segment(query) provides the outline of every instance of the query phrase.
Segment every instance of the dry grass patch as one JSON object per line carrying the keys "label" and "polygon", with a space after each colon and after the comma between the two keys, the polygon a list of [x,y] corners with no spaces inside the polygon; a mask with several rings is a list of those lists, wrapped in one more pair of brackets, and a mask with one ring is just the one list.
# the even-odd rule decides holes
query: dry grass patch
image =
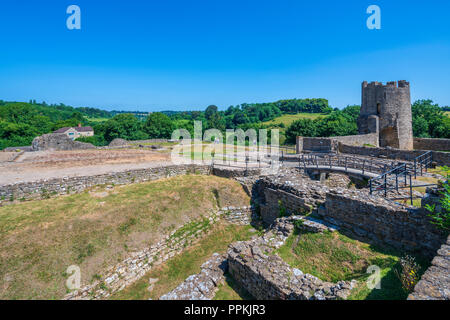
{"label": "dry grass patch", "polygon": [[79,194],[38,201],[34,201],[0,207],[0,299],[59,299],[67,293],[65,286],[67,266],[77,265],[81,268],[82,284],[87,284],[107,267],[113,265],[127,257],[130,251],[140,250],[158,241],[160,237],[191,219],[198,218],[210,210],[225,206],[237,206],[248,205],[249,199],[239,184],[235,181],[213,176],[187,175],[155,181],[106,189],[102,187]]}

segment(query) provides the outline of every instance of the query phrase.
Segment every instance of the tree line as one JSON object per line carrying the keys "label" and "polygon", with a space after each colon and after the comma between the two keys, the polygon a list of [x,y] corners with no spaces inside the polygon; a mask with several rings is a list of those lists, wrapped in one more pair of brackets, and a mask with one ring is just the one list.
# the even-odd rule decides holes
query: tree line
{"label": "tree line", "polygon": [[[113,117],[111,112],[93,108],[75,108],[63,105],[49,105],[32,101],[28,103],[0,101],[0,148],[30,145],[33,139],[37,136],[54,131],[62,127],[74,127],[80,123],[85,126],[89,125],[94,128],[95,133],[94,137],[83,137],[78,140],[92,143],[98,146],[108,145],[114,138],[121,138],[129,140],[141,140],[155,138],[171,138],[172,132],[176,129],[186,129],[193,136],[194,126],[194,121],[201,121],[203,130],[214,128],[223,132],[227,129],[271,129],[275,126],[264,123],[284,114],[305,112],[326,114],[327,116],[315,120],[307,119],[301,119],[292,123],[285,131],[286,144],[295,144],[295,136],[325,137],[357,134],[356,120],[359,114],[360,107],[356,105],[347,107],[341,110],[331,108],[326,99],[292,99],[266,103],[246,103],[230,107],[223,111],[219,110],[217,106],[213,105],[208,106],[204,111],[188,111],[180,112],[170,111],[149,113],[146,117],[138,117],[134,114],[116,111]],[[418,100],[412,106],[414,136],[422,137],[450,138],[450,118],[445,115],[443,109],[429,100]],[[284,123],[277,126],[284,129]],[[95,121],[99,117],[103,121]],[[136,112],[142,115],[146,113]]]}

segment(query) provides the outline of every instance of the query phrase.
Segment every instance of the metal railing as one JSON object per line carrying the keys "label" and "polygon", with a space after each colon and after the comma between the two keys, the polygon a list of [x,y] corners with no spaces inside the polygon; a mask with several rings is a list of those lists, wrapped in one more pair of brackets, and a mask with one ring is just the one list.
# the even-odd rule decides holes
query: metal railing
{"label": "metal railing", "polygon": [[409,197],[392,198],[389,200],[402,200],[409,199],[412,206],[413,203],[413,199],[419,197],[414,197],[413,192],[413,188],[422,187],[426,187],[436,185],[431,183],[425,184],[413,184],[412,177],[416,179],[418,175],[422,176],[424,172],[427,172],[432,165],[432,152],[429,151],[417,157],[416,157],[412,163],[403,163],[382,173],[382,174],[369,180],[369,186],[370,194],[382,193],[385,198],[387,198],[390,191],[395,191],[398,193],[400,189],[409,189]]}
{"label": "metal railing", "polygon": [[308,169],[316,167],[318,169],[328,168],[332,169],[337,167],[342,168],[347,172],[350,169],[360,170],[363,175],[367,173],[372,173],[376,174],[385,172],[397,166],[394,162],[388,163],[371,159],[363,158],[359,158],[355,156],[345,156],[337,154],[302,154],[299,158],[299,165],[301,168]]}

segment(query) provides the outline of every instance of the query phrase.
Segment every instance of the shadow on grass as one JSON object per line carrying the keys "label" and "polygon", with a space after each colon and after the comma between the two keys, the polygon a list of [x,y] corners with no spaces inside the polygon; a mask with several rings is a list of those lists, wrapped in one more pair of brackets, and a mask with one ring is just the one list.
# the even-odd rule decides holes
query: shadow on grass
{"label": "shadow on grass", "polygon": [[[225,274],[225,286],[226,286],[230,287],[225,291],[230,291],[230,289],[238,296],[243,300],[255,300],[255,298],[243,288],[238,284],[236,282],[231,275],[227,272]],[[216,295],[216,299],[227,300],[233,300],[232,294],[229,292],[225,292],[224,293],[225,289],[221,295],[220,293],[220,296]]]}

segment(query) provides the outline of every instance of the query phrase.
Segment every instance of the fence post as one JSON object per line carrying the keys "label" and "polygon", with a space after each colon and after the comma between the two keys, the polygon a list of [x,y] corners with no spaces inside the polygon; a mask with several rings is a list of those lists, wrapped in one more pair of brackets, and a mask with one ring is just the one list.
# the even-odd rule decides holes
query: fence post
{"label": "fence post", "polygon": [[410,185],[410,197],[411,205],[413,205],[413,196],[412,191],[413,193],[412,186],[412,175],[409,175]]}
{"label": "fence post", "polygon": [[414,161],[414,171],[415,179],[417,179],[417,158],[415,158]]}
{"label": "fence post", "polygon": [[385,196],[387,199],[387,174],[384,175],[385,181],[384,182]]}
{"label": "fence post", "polygon": [[396,177],[396,190],[398,193],[398,175],[397,171],[395,175]]}
{"label": "fence post", "polygon": [[370,179],[369,182],[370,193],[371,195],[373,191],[372,186],[372,179]]}

